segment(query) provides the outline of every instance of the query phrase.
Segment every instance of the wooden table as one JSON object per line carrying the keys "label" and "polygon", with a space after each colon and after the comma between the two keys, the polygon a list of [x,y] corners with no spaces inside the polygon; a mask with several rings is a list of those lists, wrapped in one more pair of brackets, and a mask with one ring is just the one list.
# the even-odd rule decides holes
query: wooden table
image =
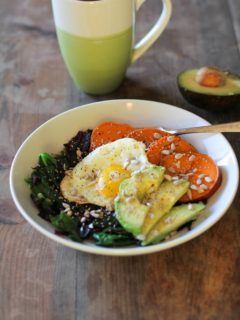
{"label": "wooden table", "polygon": [[[1,139],[0,158],[1,191],[0,197],[0,320],[74,319],[105,320],[141,320],[145,319],[182,320],[236,320],[240,319],[240,196],[237,195],[232,205],[222,219],[208,231],[192,241],[170,250],[145,256],[122,258],[98,256],[83,253],[61,246],[46,238],[31,227],[18,212],[11,198],[8,185],[8,180],[10,165],[16,151],[28,134],[49,118],[72,107],[99,100],[125,98],[147,99],[176,105],[193,112],[214,123],[240,120],[240,107],[226,112],[211,112],[191,106],[181,97],[176,86],[176,74],[186,68],[214,65],[240,73],[240,2],[235,0],[190,0],[173,1],[173,15],[166,31],[148,52],[139,61],[129,68],[125,81],[117,91],[107,96],[95,97],[84,94],[73,85],[61,58],[55,34],[50,1],[25,0],[18,2],[11,0],[1,0],[0,23],[0,116]],[[137,34],[139,38],[149,27],[160,11],[159,0],[149,0],[142,8],[138,16]],[[240,155],[240,134],[225,134],[239,158]]]}

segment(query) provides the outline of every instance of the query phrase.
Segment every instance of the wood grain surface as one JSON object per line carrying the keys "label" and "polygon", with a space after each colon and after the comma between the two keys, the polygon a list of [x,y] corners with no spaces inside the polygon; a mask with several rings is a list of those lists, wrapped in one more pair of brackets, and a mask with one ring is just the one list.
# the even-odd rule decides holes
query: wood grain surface
{"label": "wood grain surface", "polygon": [[[232,205],[222,219],[208,231],[192,241],[170,250],[145,256],[121,258],[89,255],[56,244],[33,229],[19,214],[12,201],[8,185],[9,170],[15,153],[22,142],[34,129],[52,116],[76,106],[95,101],[123,98],[133,98],[159,101],[179,106],[195,113],[214,123],[240,120],[240,106],[226,112],[211,112],[191,106],[181,97],[176,86],[176,74],[186,68],[214,65],[240,73],[240,2],[235,0],[173,0],[173,15],[165,32],[145,55],[130,68],[121,87],[112,94],[98,97],[87,95],[76,88],[68,75],[59,51],[54,28],[50,1],[25,0],[19,1],[1,0],[0,9],[0,173],[1,180],[0,189],[0,320],[86,320],[149,320],[153,319],[174,320],[240,320],[240,197],[238,193]],[[159,0],[147,0],[137,16],[137,39],[147,31],[160,12]],[[240,134],[225,134],[239,158],[240,156]]]}

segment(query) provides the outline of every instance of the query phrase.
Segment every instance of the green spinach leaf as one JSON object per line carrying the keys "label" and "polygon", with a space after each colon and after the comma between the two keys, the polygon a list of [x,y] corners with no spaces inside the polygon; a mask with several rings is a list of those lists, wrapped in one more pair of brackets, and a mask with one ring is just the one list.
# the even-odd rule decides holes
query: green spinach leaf
{"label": "green spinach leaf", "polygon": [[56,216],[50,216],[50,220],[52,224],[56,229],[61,231],[65,233],[73,240],[76,241],[82,241],[82,240],[79,234],[79,218],[72,216],[73,217],[68,216],[63,212]]}

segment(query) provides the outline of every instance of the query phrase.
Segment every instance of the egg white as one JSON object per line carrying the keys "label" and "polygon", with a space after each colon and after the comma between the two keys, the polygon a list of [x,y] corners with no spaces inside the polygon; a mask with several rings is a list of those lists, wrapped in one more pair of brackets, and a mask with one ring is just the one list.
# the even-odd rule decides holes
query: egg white
{"label": "egg white", "polygon": [[141,142],[139,142],[131,138],[123,138],[97,148],[89,154],[73,168],[73,170],[67,172],[60,185],[61,191],[64,197],[71,202],[75,202],[81,204],[90,203],[105,207],[109,209],[113,208],[114,198],[116,197],[109,197],[100,192],[98,186],[98,178],[103,170],[113,165],[118,165],[130,171],[131,175],[147,167],[152,166],[148,160],[145,151],[145,145]]}

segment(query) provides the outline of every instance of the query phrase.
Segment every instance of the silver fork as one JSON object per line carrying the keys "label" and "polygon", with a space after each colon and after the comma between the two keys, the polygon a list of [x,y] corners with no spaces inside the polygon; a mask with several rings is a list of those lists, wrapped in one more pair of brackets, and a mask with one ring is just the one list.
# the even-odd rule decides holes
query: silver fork
{"label": "silver fork", "polygon": [[158,129],[166,132],[171,134],[178,135],[194,133],[211,133],[230,132],[240,132],[240,121],[236,122],[225,123],[212,125],[186,128],[178,129],[174,129],[174,130],[162,127],[158,127]]}

